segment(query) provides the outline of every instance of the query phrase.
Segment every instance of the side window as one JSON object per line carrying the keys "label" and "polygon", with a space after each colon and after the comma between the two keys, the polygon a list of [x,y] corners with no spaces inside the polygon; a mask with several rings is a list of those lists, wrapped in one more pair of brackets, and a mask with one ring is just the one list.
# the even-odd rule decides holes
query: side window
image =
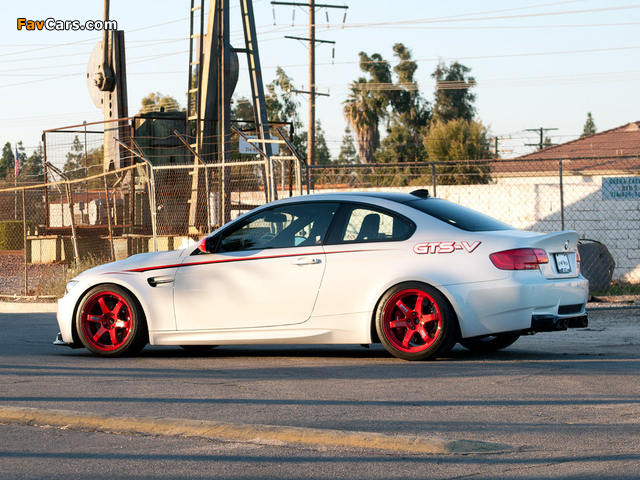
{"label": "side window", "polygon": [[389,241],[397,241],[406,239],[412,232],[413,226],[403,218],[386,211],[378,210],[370,207],[357,205],[345,205],[346,210],[340,215],[344,220],[343,228],[339,231],[332,235],[331,243],[355,243]]}
{"label": "side window", "polygon": [[318,203],[316,204],[306,204],[284,205],[260,212],[247,218],[243,221],[222,233],[217,251],[224,252],[320,245],[323,243],[330,224],[338,207],[337,203]]}

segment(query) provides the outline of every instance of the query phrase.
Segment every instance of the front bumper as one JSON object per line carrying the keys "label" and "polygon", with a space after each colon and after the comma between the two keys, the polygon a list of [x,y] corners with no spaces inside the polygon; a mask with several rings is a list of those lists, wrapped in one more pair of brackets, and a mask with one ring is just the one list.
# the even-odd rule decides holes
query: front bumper
{"label": "front bumper", "polygon": [[60,332],[59,332],[56,337],[55,341],[53,343],[54,345],[59,346],[65,346],[70,347],[75,349],[78,348],[82,348],[82,346],[75,343],[65,342],[62,337],[62,333]]}

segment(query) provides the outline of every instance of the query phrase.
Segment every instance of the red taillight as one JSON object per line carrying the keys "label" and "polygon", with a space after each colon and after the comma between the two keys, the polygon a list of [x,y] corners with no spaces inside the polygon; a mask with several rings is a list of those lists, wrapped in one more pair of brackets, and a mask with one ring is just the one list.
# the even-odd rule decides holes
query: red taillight
{"label": "red taillight", "polygon": [[490,255],[491,262],[499,269],[504,270],[529,270],[538,269],[540,264],[548,263],[549,259],[545,251],[541,249],[524,248],[520,249],[516,249],[499,252]]}
{"label": "red taillight", "polygon": [[545,250],[541,249],[533,249],[534,252],[538,261],[538,264],[544,264],[549,263],[549,259]]}

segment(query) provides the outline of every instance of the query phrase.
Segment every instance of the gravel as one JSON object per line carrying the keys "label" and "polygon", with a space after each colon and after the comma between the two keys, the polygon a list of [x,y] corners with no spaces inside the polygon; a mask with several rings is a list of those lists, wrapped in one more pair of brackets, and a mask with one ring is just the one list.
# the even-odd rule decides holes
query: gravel
{"label": "gravel", "polygon": [[56,296],[61,294],[64,287],[66,273],[68,269],[66,265],[56,264],[27,264],[27,290],[25,294],[25,276],[24,257],[22,251],[16,252],[1,252],[0,257],[0,296],[20,296],[39,297],[28,300],[47,301],[54,301]]}

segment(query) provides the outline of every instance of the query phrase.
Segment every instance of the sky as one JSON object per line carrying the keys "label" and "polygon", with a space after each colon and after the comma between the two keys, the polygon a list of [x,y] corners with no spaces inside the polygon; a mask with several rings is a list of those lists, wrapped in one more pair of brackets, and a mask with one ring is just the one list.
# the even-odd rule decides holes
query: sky
{"label": "sky", "polygon": [[[316,118],[320,120],[332,154],[337,157],[346,125],[342,112],[351,82],[364,75],[358,67],[358,52],[379,53],[394,66],[392,45],[403,42],[419,65],[415,76],[422,96],[433,103],[435,82],[431,76],[438,63],[458,61],[469,68],[477,83],[475,88],[477,116],[497,139],[502,157],[508,158],[532,152],[540,134],[526,130],[545,128],[553,143],[562,143],[579,137],[590,111],[600,132],[640,119],[640,2],[612,0],[526,1],[472,0],[442,1],[424,0],[324,0],[318,3],[348,6],[345,19],[345,9],[318,8],[316,14],[316,39],[336,42],[319,44],[316,50],[316,83],[318,92],[330,94],[316,99]],[[102,20],[103,0],[66,2],[34,1],[4,3],[0,39],[0,143],[22,141],[29,155],[39,144],[43,130],[103,120],[103,113],[93,105],[86,83],[87,62],[96,43],[101,40],[101,32],[77,31],[18,30],[18,19],[37,20]],[[188,82],[189,0],[110,0],[110,16],[125,33],[128,83],[129,115],[139,112],[141,99],[153,91],[175,97],[184,107]],[[270,0],[253,0],[264,83],[273,81],[278,65],[292,78],[295,89],[308,90],[308,51],[305,42],[283,38],[287,36],[308,37],[308,7],[273,6]],[[239,1],[230,0],[233,46],[243,46]],[[246,65],[241,57],[240,79],[233,96],[250,96]],[[299,95],[300,115],[306,125],[308,97]]]}

